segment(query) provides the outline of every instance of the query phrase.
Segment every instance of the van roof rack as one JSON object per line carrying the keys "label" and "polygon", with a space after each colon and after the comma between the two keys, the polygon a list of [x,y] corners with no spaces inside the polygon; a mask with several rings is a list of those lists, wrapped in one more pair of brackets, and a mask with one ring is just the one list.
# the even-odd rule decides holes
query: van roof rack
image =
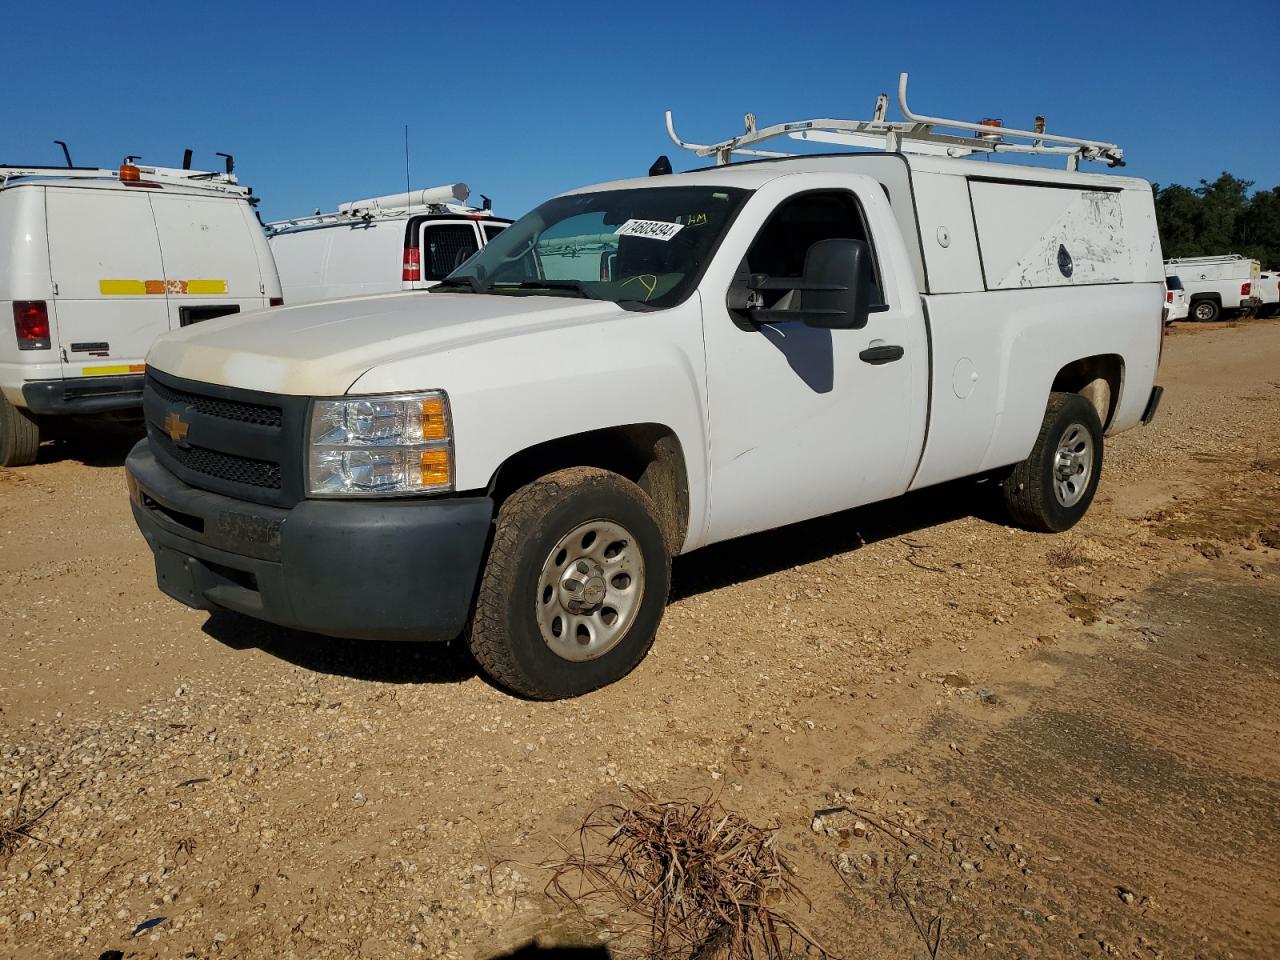
{"label": "van roof rack", "polygon": [[[121,166],[136,166],[139,181],[145,182],[178,184],[198,189],[237,195],[247,195],[251,192],[249,187],[240,185],[236,177],[226,173],[141,165],[132,163],[134,158],[130,158],[129,163]],[[121,180],[121,168],[107,168],[29,165],[0,165],[0,190],[8,185],[9,181],[23,178]]]}
{"label": "van roof rack", "polygon": [[[1045,133],[1043,117],[1037,117],[1034,131],[1005,127],[999,119],[963,120],[915,114],[907,107],[908,73],[899,74],[898,103],[905,121],[887,121],[888,94],[878,95],[872,120],[814,119],[781,123],[758,129],[754,114],[746,113],[744,134],[715,144],[697,144],[684,141],[675,132],[671,111],[666,111],[666,131],[675,144],[702,157],[714,156],[718,166],[732,162],[734,154],[763,158],[787,158],[797,154],[757,150],[754,145],[779,137],[844,146],[962,158],[977,153],[1007,153],[1062,156],[1068,170],[1077,171],[1080,159],[1103,162],[1112,167],[1124,166],[1123,151],[1117,144]],[[953,132],[939,133],[939,128]]]}
{"label": "van roof rack", "polygon": [[466,184],[458,183],[428,188],[421,188],[408,192],[345,202],[340,204],[335,212],[324,213],[318,210],[313,215],[268,222],[266,226],[269,235],[343,224],[351,225],[371,223],[375,220],[394,219],[410,214],[483,216],[487,217],[493,215],[490,207],[478,209],[465,204],[470,192]]}
{"label": "van roof rack", "polygon": [[1229,254],[1194,256],[1175,258],[1170,258],[1163,262],[1170,264],[1229,262],[1255,259],[1238,253]]}

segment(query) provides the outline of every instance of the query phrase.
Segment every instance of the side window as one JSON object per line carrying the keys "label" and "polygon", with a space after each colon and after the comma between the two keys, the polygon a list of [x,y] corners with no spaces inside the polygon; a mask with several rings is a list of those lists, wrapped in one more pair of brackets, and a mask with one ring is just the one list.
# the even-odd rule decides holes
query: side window
{"label": "side window", "polygon": [[423,264],[423,280],[437,281],[444,278],[478,250],[474,228],[469,224],[429,223],[423,226],[421,245]]}
{"label": "side window", "polygon": [[484,224],[483,229],[486,243],[490,242],[506,228],[507,224]]}
{"label": "side window", "polygon": [[[799,277],[803,275],[806,254],[813,244],[823,240],[840,238],[862,240],[875,251],[855,195],[845,191],[822,191],[798,195],[783,203],[768,220],[749,249],[738,275],[744,279],[749,274],[765,274],[771,277]],[[798,306],[796,291],[763,291],[763,307],[775,309],[790,309]],[[878,270],[875,287],[871,294],[871,305],[884,304]]]}

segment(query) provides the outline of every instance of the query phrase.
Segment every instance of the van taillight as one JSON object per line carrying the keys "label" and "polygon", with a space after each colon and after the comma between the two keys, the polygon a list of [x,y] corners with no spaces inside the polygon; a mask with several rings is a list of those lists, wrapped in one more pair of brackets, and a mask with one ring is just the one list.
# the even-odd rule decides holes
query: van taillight
{"label": "van taillight", "polygon": [[1172,291],[1167,291],[1166,296],[1166,303],[1172,304],[1174,299],[1174,295]]}
{"label": "van taillight", "polygon": [[409,247],[404,250],[402,281],[421,281],[421,261],[419,248]]}
{"label": "van taillight", "polygon": [[285,302],[283,297],[269,297],[269,307],[278,307],[283,306]]}
{"label": "van taillight", "polygon": [[1251,291],[1251,282],[1246,282],[1241,285],[1240,292],[1241,296],[1248,296]]}
{"label": "van taillight", "polygon": [[50,328],[47,303],[43,301],[14,301],[12,306],[18,347],[21,350],[42,350],[51,348]]}

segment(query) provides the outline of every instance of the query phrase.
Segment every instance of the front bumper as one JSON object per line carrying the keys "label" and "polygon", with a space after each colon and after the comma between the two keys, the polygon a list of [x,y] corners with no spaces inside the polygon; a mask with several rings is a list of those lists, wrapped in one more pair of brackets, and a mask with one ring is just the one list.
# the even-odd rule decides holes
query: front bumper
{"label": "front bumper", "polygon": [[460,635],[469,614],[487,544],[494,503],[487,497],[371,501],[305,500],[288,509],[256,504],[191,487],[160,465],[144,439],[130,452],[125,466],[134,517],[154,554],[159,589],[188,606],[203,610],[226,609],[283,626],[344,638],[379,640],[447,640]]}
{"label": "front bumper", "polygon": [[82,415],[141,408],[144,379],[142,373],[100,377],[80,377],[42,381],[31,381],[23,384],[22,392],[25,405],[35,415]]}

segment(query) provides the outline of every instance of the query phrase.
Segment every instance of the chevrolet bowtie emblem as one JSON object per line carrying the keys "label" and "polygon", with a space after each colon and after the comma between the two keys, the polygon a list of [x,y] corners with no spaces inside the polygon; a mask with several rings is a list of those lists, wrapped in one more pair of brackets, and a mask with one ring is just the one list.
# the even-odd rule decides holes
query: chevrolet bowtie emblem
{"label": "chevrolet bowtie emblem", "polygon": [[189,424],[183,420],[181,414],[175,412],[171,412],[165,415],[164,429],[172,441],[178,445],[185,441],[189,431]]}

